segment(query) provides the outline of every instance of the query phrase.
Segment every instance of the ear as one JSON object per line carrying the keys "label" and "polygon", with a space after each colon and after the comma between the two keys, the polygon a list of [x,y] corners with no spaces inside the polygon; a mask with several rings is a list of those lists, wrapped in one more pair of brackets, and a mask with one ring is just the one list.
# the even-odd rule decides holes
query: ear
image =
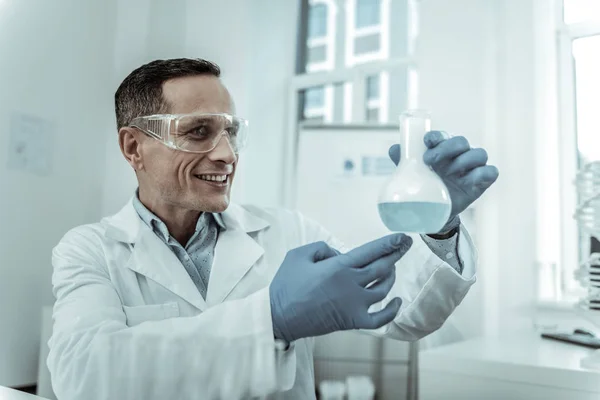
{"label": "ear", "polygon": [[129,127],[123,127],[118,131],[119,139],[119,145],[122,153],[126,160],[136,172],[144,169],[143,160],[141,153],[141,137],[140,133],[137,129]]}

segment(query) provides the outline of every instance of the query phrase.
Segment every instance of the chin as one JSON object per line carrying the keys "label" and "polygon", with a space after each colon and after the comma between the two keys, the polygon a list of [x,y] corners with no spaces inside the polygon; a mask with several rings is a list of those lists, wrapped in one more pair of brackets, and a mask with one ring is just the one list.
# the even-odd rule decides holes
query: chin
{"label": "chin", "polygon": [[198,206],[198,208],[203,211],[213,213],[220,213],[225,211],[228,207],[230,203],[230,197],[225,197],[221,199],[209,200]]}

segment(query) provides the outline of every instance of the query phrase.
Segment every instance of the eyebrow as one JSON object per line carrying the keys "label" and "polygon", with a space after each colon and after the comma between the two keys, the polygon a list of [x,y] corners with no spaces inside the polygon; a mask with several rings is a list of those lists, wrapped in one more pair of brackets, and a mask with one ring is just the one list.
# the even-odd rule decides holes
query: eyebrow
{"label": "eyebrow", "polygon": [[239,126],[238,120],[234,120],[231,122],[224,118],[218,118],[218,116],[195,116],[190,118],[184,119],[182,124],[180,125],[184,128],[197,125],[197,124],[201,124],[214,126],[218,126],[220,125],[225,127],[230,126]]}

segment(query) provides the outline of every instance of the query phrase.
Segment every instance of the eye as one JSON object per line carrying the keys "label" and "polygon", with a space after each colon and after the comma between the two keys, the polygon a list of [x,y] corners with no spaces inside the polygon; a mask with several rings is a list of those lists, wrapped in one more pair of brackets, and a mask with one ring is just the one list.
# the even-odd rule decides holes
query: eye
{"label": "eye", "polygon": [[210,130],[206,125],[202,125],[192,129],[187,132],[186,131],[186,135],[198,139],[204,138],[209,135]]}
{"label": "eye", "polygon": [[238,132],[239,128],[238,126],[231,126],[227,128],[226,129],[230,136],[236,136]]}

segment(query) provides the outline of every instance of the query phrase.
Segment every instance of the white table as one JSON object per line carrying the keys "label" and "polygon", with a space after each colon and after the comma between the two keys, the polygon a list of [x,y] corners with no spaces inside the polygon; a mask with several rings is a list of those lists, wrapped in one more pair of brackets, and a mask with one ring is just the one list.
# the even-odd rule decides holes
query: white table
{"label": "white table", "polygon": [[456,399],[516,400],[521,399],[568,400],[600,400],[600,370],[585,369],[580,367],[580,360],[590,355],[593,350],[582,347],[540,338],[538,334],[530,332],[503,338],[483,338],[470,340],[421,352],[419,356],[419,400]]}
{"label": "white table", "polygon": [[43,398],[30,394],[22,392],[12,389],[0,386],[0,400],[43,400]]}

